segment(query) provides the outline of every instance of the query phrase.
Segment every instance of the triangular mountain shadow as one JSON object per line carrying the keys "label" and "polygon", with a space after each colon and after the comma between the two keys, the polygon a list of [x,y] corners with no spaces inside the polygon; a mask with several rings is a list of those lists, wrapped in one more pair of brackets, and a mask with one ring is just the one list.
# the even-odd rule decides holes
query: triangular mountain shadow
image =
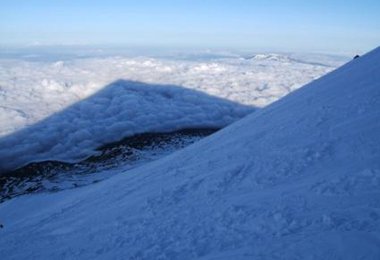
{"label": "triangular mountain shadow", "polygon": [[151,84],[128,80],[117,80],[103,88],[98,92],[36,123],[0,139],[0,175],[33,162],[52,160],[71,163],[80,161],[97,154],[96,149],[111,143],[120,141],[124,138],[146,133],[164,133],[187,129],[219,129],[241,118],[255,110],[255,108],[220,98],[195,90],[173,85]]}

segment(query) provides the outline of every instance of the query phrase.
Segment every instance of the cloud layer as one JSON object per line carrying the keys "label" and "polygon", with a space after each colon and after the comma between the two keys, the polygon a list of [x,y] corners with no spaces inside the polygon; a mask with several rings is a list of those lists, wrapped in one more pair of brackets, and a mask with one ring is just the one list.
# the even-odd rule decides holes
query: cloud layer
{"label": "cloud layer", "polygon": [[190,127],[224,127],[253,111],[255,107],[262,107],[276,100],[302,85],[332,70],[337,61],[325,58],[324,63],[301,60],[279,54],[264,54],[248,58],[240,57],[198,60],[111,57],[78,59],[50,62],[4,59],[0,60],[0,134],[0,162],[3,169],[17,167],[32,161],[51,159],[73,161],[93,154],[95,148],[102,144],[120,139],[137,133],[157,131],[170,131]]}

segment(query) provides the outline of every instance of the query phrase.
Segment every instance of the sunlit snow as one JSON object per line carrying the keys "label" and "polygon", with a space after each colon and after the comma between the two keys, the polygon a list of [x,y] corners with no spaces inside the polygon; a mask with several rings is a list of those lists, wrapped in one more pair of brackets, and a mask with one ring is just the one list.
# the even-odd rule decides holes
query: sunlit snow
{"label": "sunlit snow", "polygon": [[[54,193],[19,197],[0,204],[0,218],[4,227],[0,231],[0,254],[10,259],[353,259],[379,259],[380,251],[380,49],[378,48],[269,105],[188,147],[161,159],[95,184],[81,188]],[[292,66],[282,64],[281,68],[290,71]],[[276,85],[271,91],[277,92],[281,85]],[[223,88],[211,88],[223,92]],[[304,71],[302,75],[311,75]]]}

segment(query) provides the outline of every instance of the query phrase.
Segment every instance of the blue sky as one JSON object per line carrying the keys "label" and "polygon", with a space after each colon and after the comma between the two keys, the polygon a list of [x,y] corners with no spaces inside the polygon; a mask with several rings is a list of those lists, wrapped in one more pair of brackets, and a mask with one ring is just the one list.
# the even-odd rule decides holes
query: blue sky
{"label": "blue sky", "polygon": [[295,51],[352,52],[367,51],[379,45],[380,41],[380,0],[316,0],[312,1],[288,0],[249,1],[235,0],[190,0],[164,1],[143,0],[135,1],[107,0],[101,1],[91,0],[1,0],[0,5],[0,45],[65,45],[69,44],[92,45],[114,45],[180,48],[215,48]]}

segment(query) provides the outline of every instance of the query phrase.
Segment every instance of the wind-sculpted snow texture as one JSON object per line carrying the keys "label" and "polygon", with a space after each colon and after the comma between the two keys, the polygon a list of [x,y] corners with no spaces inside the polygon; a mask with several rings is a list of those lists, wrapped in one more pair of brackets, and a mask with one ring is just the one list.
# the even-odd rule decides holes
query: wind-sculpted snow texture
{"label": "wind-sculpted snow texture", "polygon": [[212,60],[186,60],[112,57],[77,59],[70,59],[62,61],[27,61],[7,59],[0,59],[0,172],[23,166],[28,162],[46,160],[77,161],[95,153],[94,149],[105,143],[115,141],[134,134],[150,131],[158,132],[200,127],[223,127],[254,111],[254,107],[261,107],[268,104],[292,91],[301,85],[331,70],[340,62],[333,57],[325,56],[322,64],[307,58],[299,58],[276,54],[262,54],[246,58],[240,57],[221,58]]}
{"label": "wind-sculpted snow texture", "polygon": [[193,145],[162,159],[94,185],[59,193],[20,197],[0,204],[0,217],[4,227],[0,232],[0,249],[2,258],[9,259],[253,259],[380,259],[380,109],[380,48],[323,77]]}

